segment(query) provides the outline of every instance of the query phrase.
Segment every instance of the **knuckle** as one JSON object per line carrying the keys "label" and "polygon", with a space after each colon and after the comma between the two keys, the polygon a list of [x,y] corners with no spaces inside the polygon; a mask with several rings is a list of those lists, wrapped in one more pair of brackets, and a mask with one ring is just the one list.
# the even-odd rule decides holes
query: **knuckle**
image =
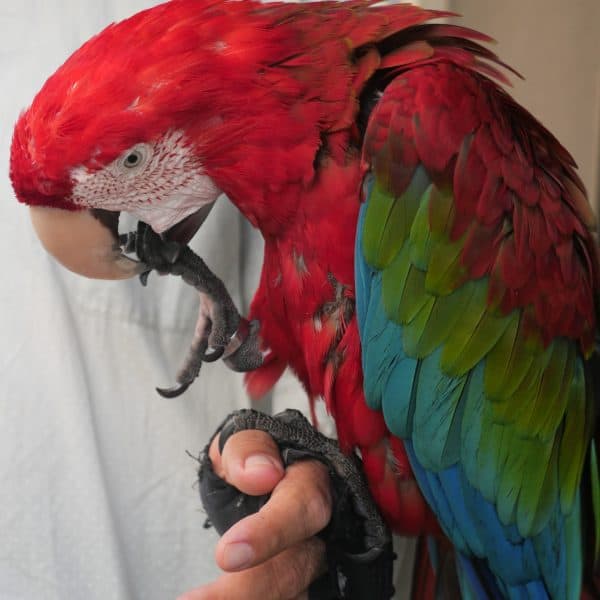
{"label": "knuckle", "polygon": [[324,495],[320,494],[315,494],[305,505],[305,523],[308,530],[307,535],[313,535],[325,527],[328,523],[331,517],[331,508]]}
{"label": "knuckle", "polygon": [[331,518],[331,507],[332,499],[329,475],[327,470],[324,465],[316,461],[307,461],[307,463],[297,465],[306,472],[299,475],[306,479],[307,484],[300,488],[302,494],[298,499],[301,508],[302,522],[306,526],[308,535],[312,536],[317,531],[325,527]]}
{"label": "knuckle", "polygon": [[[255,541],[254,546],[257,550],[257,554],[264,559],[269,559],[277,555],[288,547],[290,543],[290,523],[280,519],[278,514],[273,515],[267,505],[249,518],[252,522],[252,529],[255,533],[254,537]],[[257,533],[262,531],[262,536]]]}

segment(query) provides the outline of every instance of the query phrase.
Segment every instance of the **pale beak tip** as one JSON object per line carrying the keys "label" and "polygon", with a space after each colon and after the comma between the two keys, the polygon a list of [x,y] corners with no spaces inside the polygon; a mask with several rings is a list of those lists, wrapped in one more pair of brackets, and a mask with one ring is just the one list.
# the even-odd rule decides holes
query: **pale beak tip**
{"label": "pale beak tip", "polygon": [[54,258],[69,270],[89,278],[117,280],[131,278],[147,269],[145,265],[129,258],[122,253],[114,233],[88,210],[73,211],[51,207],[31,206],[30,213],[33,225],[43,246]]}

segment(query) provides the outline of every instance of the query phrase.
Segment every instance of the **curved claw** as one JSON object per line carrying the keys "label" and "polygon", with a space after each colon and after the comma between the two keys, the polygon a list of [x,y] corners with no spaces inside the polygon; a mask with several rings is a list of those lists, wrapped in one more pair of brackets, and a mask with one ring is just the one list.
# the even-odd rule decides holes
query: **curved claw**
{"label": "curved claw", "polygon": [[179,383],[171,387],[167,388],[161,388],[157,387],[155,388],[158,394],[165,398],[169,399],[178,397],[182,394],[188,389],[192,382],[188,382],[184,383]]}
{"label": "curved claw", "polygon": [[151,270],[147,270],[139,274],[139,279],[142,286],[145,287],[147,286],[148,279],[151,272]]}
{"label": "curved claw", "polygon": [[239,325],[235,332],[231,335],[230,340],[225,350],[225,354],[224,358],[227,358],[236,352],[242,345],[249,335],[250,329],[250,323],[246,318],[240,317]]}
{"label": "curved claw", "polygon": [[213,351],[209,353],[204,353],[202,356],[202,361],[210,363],[210,362],[214,362],[218,360],[222,357],[225,352],[225,348],[218,348]]}
{"label": "curved claw", "polygon": [[[257,369],[265,363],[270,352],[261,350],[261,339],[259,335],[260,325],[256,320],[249,322],[242,316],[240,326],[232,338],[232,342],[227,346],[225,354],[223,358],[227,366],[231,369],[238,372],[245,372]],[[233,347],[232,351],[229,351],[232,345]]]}

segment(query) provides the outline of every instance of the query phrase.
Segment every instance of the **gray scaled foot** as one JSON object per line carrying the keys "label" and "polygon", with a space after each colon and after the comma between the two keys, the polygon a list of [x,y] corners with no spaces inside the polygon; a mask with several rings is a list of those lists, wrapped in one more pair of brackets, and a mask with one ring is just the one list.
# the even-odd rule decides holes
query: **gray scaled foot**
{"label": "gray scaled foot", "polygon": [[200,295],[200,309],[193,339],[183,366],[177,374],[177,385],[166,389],[157,388],[158,393],[166,397],[175,397],[184,392],[199,374],[202,363],[215,361],[223,357],[231,369],[238,371],[253,370],[261,365],[264,357],[260,349],[259,326],[258,322],[249,322],[239,314],[224,284],[208,267],[204,261],[187,246],[173,241],[165,241],[146,224],[139,221],[137,231],[122,236],[122,242],[125,252],[135,252],[140,260],[149,266],[149,270],[140,275],[141,283],[146,286],[149,273],[154,270],[161,274],[170,274],[182,277],[185,282],[196,289]]}

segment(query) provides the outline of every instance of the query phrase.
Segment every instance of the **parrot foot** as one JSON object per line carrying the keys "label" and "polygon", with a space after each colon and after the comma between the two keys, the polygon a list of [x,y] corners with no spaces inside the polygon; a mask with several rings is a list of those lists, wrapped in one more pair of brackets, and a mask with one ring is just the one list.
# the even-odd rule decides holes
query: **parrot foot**
{"label": "parrot foot", "polygon": [[165,241],[146,224],[140,221],[138,224],[136,232],[130,232],[120,236],[120,242],[124,253],[135,253],[141,261],[151,268],[138,275],[144,288],[147,284],[148,278],[152,270],[156,270],[159,274],[165,274],[169,273],[172,266],[177,260],[181,251],[184,246],[174,241]]}
{"label": "parrot foot", "polygon": [[256,369],[263,364],[264,355],[260,348],[259,325],[257,321],[249,322],[239,314],[223,282],[213,274],[203,260],[187,246],[173,241],[165,241],[146,224],[140,221],[136,232],[129,233],[121,237],[124,252],[135,252],[140,260],[151,268],[140,276],[142,285],[146,285],[149,273],[154,269],[161,274],[170,274],[179,276],[198,291],[200,298],[199,313],[192,342],[183,366],[176,377],[177,385],[169,388],[157,388],[157,392],[164,397],[173,398],[183,393],[199,374],[202,363],[215,361],[222,358],[231,370],[244,371]]}
{"label": "parrot foot", "polygon": [[[284,464],[288,466],[300,460],[315,459],[325,464],[329,471],[333,495],[333,508],[331,521],[319,535],[325,541],[329,572],[311,587],[312,597],[351,599],[366,598],[389,599],[393,594],[392,575],[394,558],[390,531],[384,522],[370,494],[358,456],[344,454],[335,440],[326,437],[316,430],[298,410],[287,410],[273,417],[250,409],[243,409],[230,414],[215,435],[219,435],[219,445],[221,452],[230,436],[244,430],[259,430],[268,433],[278,445]],[[199,477],[201,497],[209,520],[221,534],[239,520],[259,510],[268,501],[268,496],[247,496],[229,485],[214,473],[208,453],[209,443],[200,459]]]}

